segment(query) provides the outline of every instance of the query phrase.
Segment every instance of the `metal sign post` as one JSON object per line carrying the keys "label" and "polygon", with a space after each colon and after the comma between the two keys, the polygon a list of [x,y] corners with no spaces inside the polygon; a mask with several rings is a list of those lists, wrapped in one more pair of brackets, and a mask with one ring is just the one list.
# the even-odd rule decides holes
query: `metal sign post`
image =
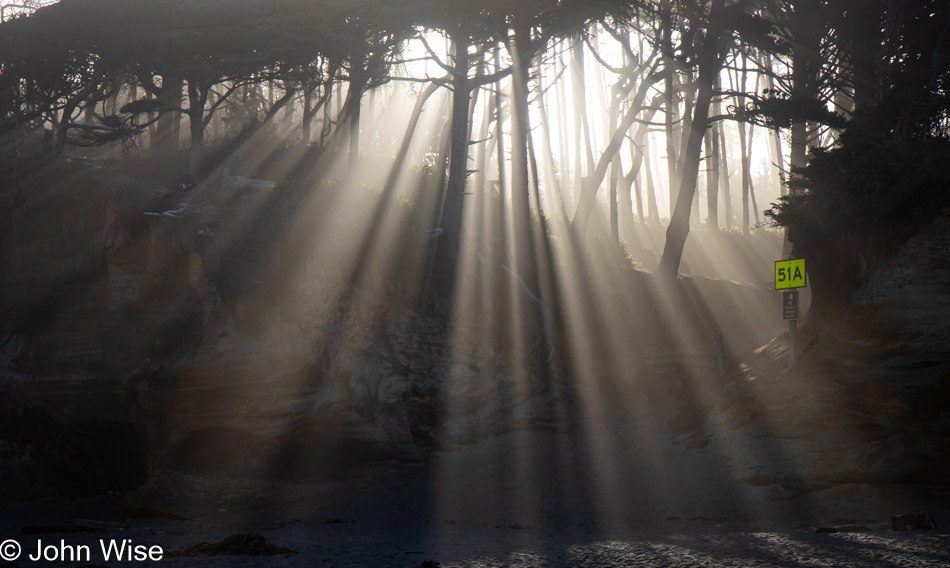
{"label": "metal sign post", "polygon": [[795,364],[797,357],[797,321],[799,317],[799,294],[797,288],[806,286],[805,259],[791,259],[775,262],[775,290],[783,290],[783,318],[789,322],[789,355],[790,363]]}
{"label": "metal sign post", "polygon": [[797,321],[799,317],[799,294],[797,289],[783,292],[783,318],[789,321],[789,355],[791,364],[796,363],[797,345]]}

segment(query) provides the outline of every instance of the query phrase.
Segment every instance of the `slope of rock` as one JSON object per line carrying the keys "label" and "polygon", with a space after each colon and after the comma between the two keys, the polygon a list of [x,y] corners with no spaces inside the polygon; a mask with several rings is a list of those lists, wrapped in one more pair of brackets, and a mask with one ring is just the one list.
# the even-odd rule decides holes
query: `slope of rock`
{"label": "slope of rock", "polygon": [[945,215],[910,240],[858,292],[840,320],[815,330],[806,324],[804,346],[798,362],[788,369],[787,337],[783,336],[746,357],[717,418],[719,425],[758,439],[770,439],[796,457],[794,468],[771,468],[769,481],[802,491],[811,498],[836,504],[878,503],[931,492],[938,495],[950,482],[950,216]]}

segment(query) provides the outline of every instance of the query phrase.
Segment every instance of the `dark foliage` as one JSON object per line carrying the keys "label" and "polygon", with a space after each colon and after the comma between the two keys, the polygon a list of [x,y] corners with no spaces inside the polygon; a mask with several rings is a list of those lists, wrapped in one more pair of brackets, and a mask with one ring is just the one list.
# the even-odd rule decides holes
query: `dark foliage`
{"label": "dark foliage", "polygon": [[[828,111],[820,101],[798,106],[777,94],[759,103],[756,113],[770,125],[786,126],[797,120],[843,128],[833,149],[813,152],[807,166],[793,171],[790,194],[765,213],[777,224],[787,227],[795,256],[808,258],[818,312],[831,317],[847,303],[853,293],[895,249],[950,205],[950,173],[945,166],[950,162],[950,52],[946,36],[950,25],[950,5],[932,0],[906,0],[900,17],[888,18],[880,25],[843,19],[838,31],[848,39],[843,44],[853,52],[855,109],[850,121]],[[858,84],[862,62],[870,49],[881,54],[869,85]],[[883,40],[876,35],[882,24],[887,38]]]}
{"label": "dark foliage", "polygon": [[950,105],[945,97],[916,95],[898,90],[877,106],[856,113],[833,150],[814,152],[808,165],[789,184],[803,192],[783,198],[765,214],[775,222],[786,227],[796,256],[808,259],[814,294],[813,312],[825,317],[835,317],[848,303],[853,293],[899,246],[950,205],[950,141],[940,127]]}
{"label": "dark foliage", "polygon": [[788,197],[765,213],[779,224],[790,228],[789,238],[795,243],[806,241],[810,235],[831,230],[857,230],[892,234],[896,237],[917,227],[928,220],[941,208],[950,204],[950,174],[946,167],[950,160],[950,139],[930,135],[898,136],[881,128],[888,105],[853,120],[841,137],[839,147],[826,151],[815,152],[809,164],[802,172],[802,177],[791,182],[807,191],[794,197]]}

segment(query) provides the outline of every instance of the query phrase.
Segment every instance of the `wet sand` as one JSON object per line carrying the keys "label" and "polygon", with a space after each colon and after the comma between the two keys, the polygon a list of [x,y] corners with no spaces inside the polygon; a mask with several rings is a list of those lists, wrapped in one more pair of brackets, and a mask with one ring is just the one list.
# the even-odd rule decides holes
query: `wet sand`
{"label": "wet sand", "polygon": [[[697,448],[686,437],[674,438],[645,424],[595,433],[514,432],[453,452],[434,454],[427,464],[383,463],[341,473],[330,479],[253,481],[180,476],[152,490],[151,501],[165,504],[164,513],[183,512],[187,519],[124,518],[136,494],[107,496],[71,502],[4,506],[0,515],[0,537],[19,539],[27,551],[35,550],[37,538],[47,543],[90,544],[92,565],[120,566],[129,562],[102,562],[98,539],[132,539],[135,544],[160,545],[166,552],[181,551],[200,542],[216,542],[234,534],[255,531],[274,544],[297,552],[272,556],[167,557],[156,564],[171,566],[418,566],[426,560],[457,567],[524,566],[815,566],[950,566],[950,514],[940,489],[879,488],[878,493],[838,490],[845,498],[819,500],[815,494],[783,494],[774,485],[749,483],[749,472],[791,466],[771,439],[772,455],[726,433]],[[24,526],[67,524],[76,519],[92,519],[117,523],[115,527],[95,532],[20,534]],[[935,512],[937,531],[891,532],[889,514]],[[863,532],[815,533],[817,526],[859,524]],[[20,561],[17,566],[61,566],[65,563]]]}

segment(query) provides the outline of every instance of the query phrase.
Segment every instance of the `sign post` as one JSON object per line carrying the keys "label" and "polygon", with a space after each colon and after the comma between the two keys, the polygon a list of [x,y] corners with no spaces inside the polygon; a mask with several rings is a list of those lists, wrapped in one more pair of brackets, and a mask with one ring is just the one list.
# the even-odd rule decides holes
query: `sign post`
{"label": "sign post", "polygon": [[795,320],[799,319],[799,297],[798,290],[783,291],[783,319],[788,320]]}
{"label": "sign post", "polygon": [[775,261],[775,290],[783,290],[783,318],[789,322],[789,351],[790,363],[795,364],[797,357],[797,321],[799,317],[799,294],[797,288],[806,286],[805,259],[790,259],[782,261]]}

